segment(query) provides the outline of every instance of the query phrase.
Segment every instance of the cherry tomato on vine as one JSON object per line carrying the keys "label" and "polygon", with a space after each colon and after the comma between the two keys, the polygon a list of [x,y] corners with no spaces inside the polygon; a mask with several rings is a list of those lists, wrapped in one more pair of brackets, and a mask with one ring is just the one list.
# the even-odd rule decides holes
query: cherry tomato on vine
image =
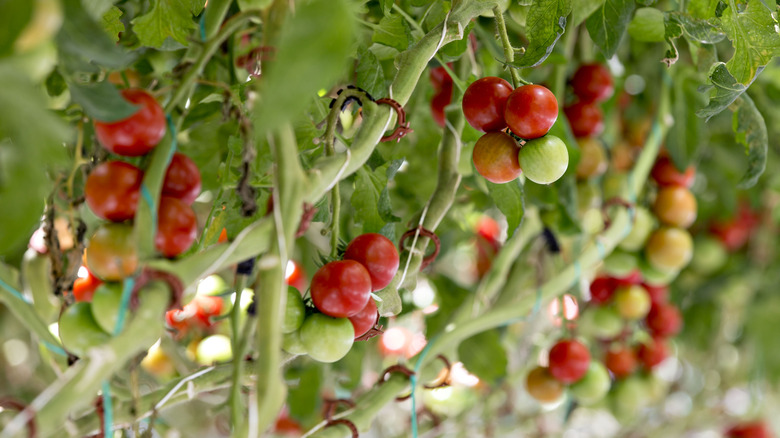
{"label": "cherry tomato on vine", "polygon": [[680,330],[682,326],[682,316],[678,308],[671,304],[663,303],[652,306],[646,318],[645,322],[649,330],[654,336],[663,337],[668,337],[676,335]]}
{"label": "cherry tomato on vine", "polygon": [[766,424],[762,421],[751,422],[735,425],[728,429],[725,433],[725,438],[772,438],[772,434]]}
{"label": "cherry tomato on vine", "polygon": [[642,275],[640,269],[632,269],[627,275],[618,277],[614,277],[615,284],[619,287],[622,286],[628,286],[637,285],[641,284],[642,280]]}
{"label": "cherry tomato on vine", "polygon": [[610,301],[617,287],[617,285],[614,279],[610,277],[597,277],[592,282],[590,286],[591,301],[596,304],[605,304]]}
{"label": "cherry tomato on vine", "polygon": [[305,307],[300,293],[295,287],[288,287],[286,305],[284,317],[282,324],[282,332],[286,334],[293,332],[299,329],[303,322],[305,317]]}
{"label": "cherry tomato on vine", "polygon": [[60,315],[58,328],[60,338],[66,350],[78,356],[84,356],[87,350],[93,347],[99,346],[105,343],[110,339],[110,335],[101,329],[92,315],[90,303],[80,302],[70,306]]}
{"label": "cherry tomato on vine", "polygon": [[592,138],[581,138],[578,142],[581,152],[580,160],[576,169],[576,175],[578,179],[590,179],[601,175],[606,172],[608,165],[608,161],[604,147],[600,141]]}
{"label": "cherry tomato on vine", "polygon": [[603,116],[601,110],[597,105],[580,101],[564,108],[564,111],[569,122],[572,132],[575,137],[594,137],[600,135],[604,128]]}
{"label": "cherry tomato on vine", "polygon": [[199,169],[193,160],[184,154],[179,153],[175,153],[172,158],[165,175],[162,187],[162,195],[178,198],[187,204],[191,205],[200,193],[201,187],[201,177]]}
{"label": "cherry tomato on vine", "polygon": [[654,338],[646,343],[641,343],[637,350],[637,356],[646,370],[650,370],[652,369],[664,361],[669,355],[668,347],[665,340],[658,338]]}
{"label": "cherry tomato on vine", "polygon": [[659,286],[642,283],[642,287],[644,287],[650,297],[651,302],[653,305],[657,305],[665,303],[668,301],[668,297],[669,291],[667,286],[663,285]]}
{"label": "cherry tomato on vine", "polygon": [[504,113],[504,118],[509,129],[518,136],[525,139],[532,139],[545,136],[557,119],[558,115],[558,103],[553,93],[545,87],[539,85],[529,84],[517,88],[508,96]]}
{"label": "cherry tomato on vine", "polygon": [[138,266],[138,256],[132,226],[124,224],[105,224],[98,228],[87,244],[86,257],[87,264],[91,272],[103,281],[118,281],[133,274]]}
{"label": "cherry tomato on vine", "polygon": [[587,347],[581,343],[575,340],[561,340],[549,350],[549,370],[553,377],[564,384],[569,384],[574,383],[584,377],[588,370],[591,360],[591,356]]}
{"label": "cherry tomato on vine", "polygon": [[605,367],[617,378],[624,378],[634,373],[638,365],[638,362],[634,351],[628,348],[622,347],[607,350],[605,358]]}
{"label": "cherry tomato on vine", "polygon": [[433,98],[430,105],[433,119],[440,127],[445,127],[446,121],[445,108],[450,104],[452,99],[451,94],[451,90],[447,91],[441,91],[436,93]]}
{"label": "cherry tomato on vine", "polygon": [[601,401],[608,392],[611,385],[611,381],[607,369],[599,361],[591,361],[590,365],[587,372],[583,378],[569,387],[570,394],[582,405],[591,405]]}
{"label": "cherry tomato on vine", "polygon": [[660,187],[673,186],[677,186],[690,188],[694,181],[695,175],[695,169],[691,167],[686,168],[684,172],[680,172],[672,161],[668,156],[661,156],[656,161],[651,172],[651,176]]}
{"label": "cherry tomato on vine", "polygon": [[519,163],[520,167],[526,178],[538,184],[550,184],[561,178],[568,168],[569,157],[567,148],[563,141],[558,137],[551,135],[545,135],[545,136],[527,141],[521,148],[518,155]]}
{"label": "cherry tomato on vine", "polygon": [[368,332],[379,320],[379,315],[375,301],[371,298],[362,310],[348,318],[351,323],[352,323],[355,334],[355,338],[358,338]]}
{"label": "cherry tomato on vine", "polygon": [[349,351],[354,343],[355,333],[351,322],[346,318],[335,318],[322,314],[313,314],[306,318],[299,331],[300,340],[308,355],[317,361],[329,363],[334,362],[344,357]]}
{"label": "cherry tomato on vine", "polygon": [[140,194],[140,190],[143,177],[143,172],[134,165],[120,161],[109,161],[99,165],[91,172],[87,178],[84,191],[86,203],[95,214],[100,218],[114,222],[120,222],[132,219],[135,215]]}
{"label": "cherry tomato on vine", "polygon": [[614,92],[613,80],[608,68],[602,64],[592,63],[594,64],[583,64],[577,70],[570,81],[575,95],[581,100],[585,102],[598,102],[608,99]]}
{"label": "cherry tomato on vine", "polygon": [[165,320],[167,326],[177,332],[178,337],[186,334],[188,330],[192,327],[192,319],[195,310],[186,306],[182,309],[173,309],[166,311]]}
{"label": "cherry tomato on vine", "polygon": [[679,186],[669,186],[661,188],[657,195],[653,207],[653,211],[660,221],[666,225],[683,228],[688,228],[695,220],[697,216],[697,203],[695,197],[687,188]]}
{"label": "cherry tomato on vine", "polygon": [[87,277],[80,277],[75,280],[73,286],[73,294],[76,302],[91,302],[95,291],[102,283],[102,281],[94,275],[91,271],[87,270]]}
{"label": "cherry tomato on vine", "polygon": [[108,150],[116,154],[124,156],[143,156],[156,146],[165,134],[166,128],[166,121],[163,109],[152,95],[141,89],[126,89],[121,91],[122,96],[129,102],[140,107],[137,112],[126,118],[118,121],[110,122],[94,121],[95,133],[100,143]]}
{"label": "cherry tomato on vine", "polygon": [[533,398],[542,403],[551,403],[557,401],[563,395],[564,387],[562,383],[554,378],[550,373],[549,369],[544,367],[536,367],[527,374],[526,381],[526,389]]}
{"label": "cherry tomato on vine", "polygon": [[101,328],[103,330],[108,333],[113,334],[116,327],[123,290],[123,284],[119,282],[113,282],[109,283],[105,283],[96,290],[91,305],[91,309],[94,319]]}
{"label": "cherry tomato on vine", "polygon": [[686,230],[678,228],[661,228],[652,233],[645,246],[645,254],[651,266],[663,272],[673,272],[678,271],[689,263],[693,254],[693,242],[691,236]]}
{"label": "cherry tomato on vine", "polygon": [[310,290],[312,299],[315,307],[325,314],[337,318],[344,318],[354,315],[363,309],[369,301],[372,284],[370,274],[362,264],[353,260],[343,260],[328,263],[320,268],[313,277]]}
{"label": "cherry tomato on vine", "polygon": [[470,84],[463,96],[462,107],[464,115],[469,124],[476,129],[483,132],[489,132],[500,131],[506,127],[504,109],[508,98],[513,91],[511,84],[502,78],[494,77],[484,77]]}
{"label": "cherry tomato on vine", "polygon": [[219,321],[215,321],[211,318],[217,317],[221,315],[224,307],[224,301],[220,296],[202,295],[196,295],[193,299],[185,308],[193,309],[190,312],[196,321],[204,328],[211,328]]}
{"label": "cherry tomato on vine", "polygon": [[358,262],[364,266],[370,275],[372,284],[372,291],[377,291],[383,289],[391,282],[397,271],[400,263],[398,252],[393,242],[388,239],[383,235],[375,233],[367,233],[359,236],[352,240],[347,247],[344,256],[344,260],[353,260]]}
{"label": "cherry tomato on vine", "polygon": [[[447,91],[452,92],[453,82],[452,78],[447,71],[443,66],[437,66],[439,67],[432,68],[429,73],[429,78],[433,87],[437,91]],[[448,64],[449,67],[452,67],[452,64]]]}
{"label": "cherry tomato on vine", "polygon": [[619,287],[615,293],[614,298],[615,304],[618,311],[622,317],[628,320],[637,320],[645,317],[649,312],[651,305],[650,297],[645,289],[637,285]]}
{"label": "cherry tomato on vine", "polygon": [[166,257],[174,257],[185,251],[190,247],[197,237],[197,220],[194,212],[190,206],[179,199],[167,196],[161,196],[158,212],[157,231],[155,238],[155,248]]}
{"label": "cherry tomato on vine", "polygon": [[501,132],[490,132],[482,136],[476,143],[472,155],[472,159],[477,172],[486,179],[491,182],[498,184],[506,183],[515,179],[520,175],[521,171],[519,160],[519,148],[516,141],[512,137],[505,133]]}

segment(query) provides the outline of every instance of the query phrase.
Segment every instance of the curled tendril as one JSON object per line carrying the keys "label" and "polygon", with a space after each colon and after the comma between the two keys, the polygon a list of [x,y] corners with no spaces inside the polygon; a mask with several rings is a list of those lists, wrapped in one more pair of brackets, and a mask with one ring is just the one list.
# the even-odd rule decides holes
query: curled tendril
{"label": "curled tendril", "polygon": [[416,373],[404,365],[397,364],[387,367],[381,374],[377,382],[378,385],[382,385],[385,382],[388,375],[394,373],[399,373],[405,375],[408,379]]}
{"label": "curled tendril", "polygon": [[414,131],[408,126],[410,126],[406,119],[406,115],[404,110],[398,102],[389,98],[384,98],[376,100],[376,104],[386,104],[392,107],[396,112],[398,119],[396,129],[391,134],[383,136],[380,140],[380,142],[385,142],[394,140],[398,141],[405,136]]}
{"label": "curled tendril", "polygon": [[433,241],[435,246],[432,254],[424,257],[420,269],[423,269],[433,262],[437,257],[440,251],[440,247],[441,245],[440,240],[436,234],[420,225],[417,228],[411,229],[404,233],[401,238],[398,246],[403,250],[405,240],[419,232],[419,235],[427,237]]}

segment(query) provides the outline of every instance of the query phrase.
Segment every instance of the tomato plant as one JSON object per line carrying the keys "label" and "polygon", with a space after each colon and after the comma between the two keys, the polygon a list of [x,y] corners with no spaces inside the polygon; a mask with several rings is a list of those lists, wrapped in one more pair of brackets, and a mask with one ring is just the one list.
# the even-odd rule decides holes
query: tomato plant
{"label": "tomato plant", "polygon": [[645,369],[650,370],[654,368],[664,361],[669,355],[669,350],[666,341],[660,338],[653,338],[648,342],[640,344],[637,350],[637,356]]}
{"label": "tomato plant", "polygon": [[600,135],[604,129],[603,115],[601,109],[593,103],[585,102],[577,102],[564,108],[564,112],[569,122],[573,134],[577,137],[594,137]]}
{"label": "tomato plant", "polygon": [[575,72],[570,81],[573,92],[579,99],[585,102],[599,102],[607,99],[614,93],[614,88],[612,76],[608,69],[605,65],[596,63],[580,65]]}
{"label": "tomato plant", "polygon": [[365,267],[371,278],[372,287],[372,291],[377,291],[382,289],[390,283],[395,275],[399,266],[399,256],[395,245],[388,239],[380,234],[374,233],[368,233],[359,236],[352,240],[347,247],[344,254],[344,260],[353,260],[358,262]]}
{"label": "tomato plant", "polygon": [[524,139],[534,139],[544,136],[551,128],[558,116],[558,103],[552,92],[544,86],[529,84],[516,88],[507,98],[504,115],[505,123],[513,133]]}
{"label": "tomato plant", "polygon": [[484,77],[470,84],[463,95],[462,108],[466,120],[471,126],[480,131],[485,132],[499,131],[507,127],[507,123],[504,119],[504,109],[507,104],[507,99],[513,91],[511,84],[502,78],[494,77]]}
{"label": "tomato plant", "polygon": [[636,320],[644,318],[650,310],[651,306],[651,300],[649,295],[643,287],[638,285],[633,285],[629,286],[622,286],[616,290],[614,297],[615,304],[618,311],[622,317],[628,320]]}
{"label": "tomato plant", "polygon": [[638,366],[637,357],[632,349],[625,347],[617,347],[608,350],[605,356],[605,367],[617,378],[624,378],[634,373]]}
{"label": "tomato plant", "polygon": [[583,378],[569,387],[570,394],[580,403],[584,405],[592,405],[602,400],[606,395],[610,388],[611,381],[607,370],[604,365],[597,361],[591,361],[587,372]]}
{"label": "tomato plant", "polygon": [[331,262],[323,266],[313,275],[311,286],[311,297],[315,306],[324,314],[337,318],[345,318],[353,315],[363,310],[369,301],[372,288],[371,276],[362,264],[353,260],[345,260]]}
{"label": "tomato plant", "polygon": [[201,177],[199,169],[193,160],[187,156],[181,153],[175,153],[166,171],[162,187],[162,194],[166,196],[177,198],[188,204],[192,204],[200,193],[201,189]]}
{"label": "tomato plant", "polygon": [[179,199],[168,196],[163,196],[160,201],[158,212],[157,232],[155,238],[155,245],[158,251],[167,257],[174,257],[185,251],[193,244],[197,237],[197,219],[192,208],[183,201]]}
{"label": "tomato plant", "polygon": [[98,166],[90,173],[85,185],[85,199],[91,210],[100,218],[115,222],[120,222],[132,219],[135,215],[139,198],[143,173],[140,169],[131,164],[120,161],[108,161]]}
{"label": "tomato plant", "polygon": [[378,323],[379,315],[375,301],[371,298],[363,309],[357,313],[349,317],[349,321],[352,323],[356,339],[369,331],[374,325]]}
{"label": "tomato plant", "polygon": [[588,371],[591,360],[590,352],[587,347],[578,341],[574,340],[562,340],[555,344],[549,351],[549,370],[553,377],[564,384],[569,384],[574,383],[583,378]]}
{"label": "tomato plant", "polygon": [[295,288],[289,287],[287,293],[286,306],[282,328],[282,333],[290,333],[299,329],[303,322],[305,317],[305,310],[303,301],[299,292]]}
{"label": "tomato plant", "polygon": [[697,204],[694,196],[686,187],[673,186],[661,188],[657,195],[653,207],[653,211],[658,218],[663,224],[675,227],[686,228],[692,225],[696,218],[697,214]]}
{"label": "tomato plant", "polygon": [[74,299],[78,302],[91,302],[95,291],[102,283],[102,281],[94,275],[87,268],[87,275],[84,277],[80,277],[75,280],[73,286],[73,293]]}
{"label": "tomato plant", "polygon": [[525,380],[526,389],[533,398],[542,403],[551,403],[560,399],[564,392],[564,385],[551,375],[549,369],[542,367],[536,367],[529,372]]}
{"label": "tomato plant", "polygon": [[695,175],[695,169],[691,166],[686,168],[684,172],[679,171],[671,159],[667,156],[663,156],[658,158],[653,167],[651,172],[651,176],[659,186],[663,187],[670,186],[677,186],[690,188],[694,181]]}
{"label": "tomato plant", "polygon": [[133,274],[138,267],[138,255],[132,227],[124,224],[105,224],[98,228],[87,243],[86,260],[90,270],[97,277],[105,281],[118,281]]}
{"label": "tomato plant", "polygon": [[518,155],[519,149],[515,140],[510,136],[502,132],[491,132],[482,136],[475,145],[472,156],[473,163],[478,173],[491,182],[499,184],[506,183],[515,179],[520,175],[521,171]]}
{"label": "tomato plant", "polygon": [[95,133],[101,145],[113,153],[124,156],[136,156],[145,155],[157,145],[166,132],[166,124],[165,115],[162,108],[154,97],[146,91],[138,89],[127,89],[120,92],[127,102],[138,106],[138,110],[129,117],[114,122],[94,121]]}
{"label": "tomato plant", "polygon": [[645,321],[648,328],[653,335],[661,337],[667,337],[676,335],[681,330],[682,322],[682,316],[678,308],[673,305],[666,303],[660,303],[652,306]]}
{"label": "tomato plant", "polygon": [[526,178],[538,184],[550,184],[561,178],[568,168],[569,158],[566,146],[561,139],[552,135],[546,135],[546,136],[527,141],[521,148],[519,152],[519,164]]}
{"label": "tomato plant", "polygon": [[346,318],[336,318],[323,314],[313,314],[305,319],[299,333],[301,344],[309,356],[320,362],[334,362],[345,356],[352,347],[355,335],[352,323]]}

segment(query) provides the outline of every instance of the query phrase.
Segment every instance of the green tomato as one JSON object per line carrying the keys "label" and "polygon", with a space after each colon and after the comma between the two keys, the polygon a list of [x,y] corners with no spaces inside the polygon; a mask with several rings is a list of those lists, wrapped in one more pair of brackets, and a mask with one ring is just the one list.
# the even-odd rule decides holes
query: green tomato
{"label": "green tomato", "polygon": [[568,153],[565,143],[559,138],[549,134],[539,138],[527,141],[522,147],[519,152],[519,163],[525,177],[538,184],[550,184],[558,180],[567,170],[569,159]]}
{"label": "green tomato", "polygon": [[631,320],[638,320],[644,318],[650,310],[651,304],[651,300],[649,294],[642,286],[637,285],[633,285],[628,287],[620,287],[615,293],[613,298],[617,311],[624,319]]}
{"label": "green tomato", "polygon": [[348,318],[336,318],[321,314],[313,314],[306,318],[300,329],[300,340],[307,353],[315,360],[328,363],[337,361],[345,356],[350,350],[354,341],[354,328]]}
{"label": "green tomato", "polygon": [[587,211],[594,208],[599,208],[601,203],[601,196],[598,189],[595,184],[586,181],[577,183],[577,192],[578,212],[582,215]]}
{"label": "green tomato", "polygon": [[78,356],[84,356],[88,349],[102,345],[109,341],[111,336],[102,329],[95,320],[92,314],[90,303],[86,302],[77,302],[66,309],[60,317],[58,326],[59,330],[59,335],[66,350]]}
{"label": "green tomato", "polygon": [[300,331],[295,331],[293,332],[284,334],[282,341],[282,349],[288,353],[298,355],[307,354],[307,350],[302,343],[300,337]]}
{"label": "green tomato", "polygon": [[589,307],[587,310],[583,311],[578,321],[578,328],[586,337],[593,337],[601,339],[610,339],[616,337],[622,332],[624,325],[624,321],[614,306],[602,306],[593,308]]}
{"label": "green tomato", "polygon": [[207,337],[200,341],[196,350],[196,361],[202,365],[211,365],[215,363],[231,361],[232,357],[232,350],[230,338],[224,335],[216,334]]}
{"label": "green tomato", "polygon": [[628,33],[634,39],[645,42],[660,42],[665,40],[665,21],[663,12],[655,8],[649,7],[637,9],[635,14],[628,27]]}
{"label": "green tomato", "polygon": [[646,241],[655,226],[655,220],[653,215],[648,210],[643,207],[637,207],[636,210],[635,220],[631,231],[619,244],[619,248],[632,252],[638,251],[643,248]]}
{"label": "green tomato", "polygon": [[282,325],[282,332],[286,334],[296,331],[300,328],[303,323],[305,316],[305,309],[303,301],[299,291],[295,287],[288,286],[286,307],[284,319]]}
{"label": "green tomato", "polygon": [[591,361],[587,372],[583,378],[569,387],[570,394],[582,405],[592,405],[602,400],[606,395],[610,388],[611,382],[609,374],[604,365],[597,361]]}
{"label": "green tomato", "polygon": [[625,251],[615,250],[604,259],[604,271],[609,275],[613,277],[622,278],[629,276],[638,266],[638,260],[636,255]]}
{"label": "green tomato", "polygon": [[[107,333],[113,334],[115,329],[123,291],[123,284],[118,282],[102,283],[96,290],[93,296],[91,309],[92,315],[99,326]],[[129,310],[126,317],[129,318]]]}
{"label": "green tomato", "polygon": [[728,253],[722,242],[715,238],[710,236],[699,237],[695,240],[694,247],[693,257],[691,261],[691,268],[696,272],[703,275],[708,275],[714,273],[724,266],[728,259]]}
{"label": "green tomato", "polygon": [[449,386],[422,391],[422,397],[425,406],[430,408],[432,412],[442,416],[451,417],[457,416],[479,401],[479,399],[474,390],[471,388],[460,386]]}
{"label": "green tomato", "polygon": [[611,396],[613,412],[619,419],[628,419],[637,415],[641,409],[645,407],[649,403],[650,397],[649,392],[650,390],[646,384],[640,377],[634,376],[617,381],[613,388]]}
{"label": "green tomato", "polygon": [[665,286],[670,284],[678,275],[679,271],[661,271],[652,266],[645,258],[640,258],[639,267],[644,282],[652,286]]}
{"label": "green tomato", "polygon": [[206,277],[199,282],[196,291],[196,295],[220,295],[231,289],[222,277],[214,274]]}

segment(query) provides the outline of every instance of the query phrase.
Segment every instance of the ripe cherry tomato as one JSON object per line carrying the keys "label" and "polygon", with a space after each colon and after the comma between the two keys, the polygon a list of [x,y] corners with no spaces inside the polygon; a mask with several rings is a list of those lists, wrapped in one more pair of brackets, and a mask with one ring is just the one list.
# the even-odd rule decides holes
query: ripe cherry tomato
{"label": "ripe cherry tomato", "polygon": [[179,153],[175,153],[172,158],[165,175],[162,188],[162,195],[178,198],[190,206],[200,193],[201,185],[201,176],[198,168],[194,161],[184,154]]}
{"label": "ripe cherry tomato", "polygon": [[[453,84],[453,80],[449,74],[443,66],[439,66],[430,70],[429,77],[434,90],[439,91],[447,90],[452,91]],[[453,65],[449,64],[450,68]]]}
{"label": "ripe cherry tomato", "polygon": [[446,123],[445,107],[451,103],[452,97],[451,90],[444,90],[436,93],[432,99],[431,104],[431,110],[434,121],[441,127],[445,127]]}
{"label": "ripe cherry tomato", "polygon": [[92,211],[100,218],[114,222],[120,222],[132,219],[135,215],[137,207],[143,175],[142,171],[134,165],[120,161],[108,161],[97,166],[88,176],[85,186],[85,200]]}
{"label": "ripe cherry tomato", "polygon": [[671,304],[666,303],[653,305],[646,318],[645,322],[652,335],[659,337],[668,337],[676,335],[680,331],[682,324],[682,317],[678,308]]}
{"label": "ripe cherry tomato", "polygon": [[617,285],[614,279],[610,277],[598,277],[593,280],[590,286],[591,301],[595,304],[605,304],[610,301],[617,287]]}
{"label": "ripe cherry tomato", "polygon": [[640,344],[637,350],[637,356],[646,370],[650,370],[652,369],[664,361],[669,355],[667,343],[663,339],[655,338],[647,343]]}
{"label": "ripe cherry tomato", "polygon": [[121,91],[122,96],[129,102],[140,107],[136,113],[124,119],[113,122],[94,121],[96,137],[104,147],[115,154],[126,156],[143,156],[156,146],[165,134],[166,128],[166,121],[163,109],[152,95],[141,89],[127,89]]}
{"label": "ripe cherry tomato", "polygon": [[476,129],[483,132],[489,132],[500,131],[506,127],[504,109],[508,98],[513,91],[511,84],[502,78],[494,77],[484,77],[470,84],[463,96],[462,107],[464,115],[469,124]]}
{"label": "ripe cherry tomato", "polygon": [[370,298],[365,307],[356,314],[349,317],[349,319],[354,329],[356,339],[368,332],[379,320],[379,315],[375,301]]}
{"label": "ripe cherry tomato", "polygon": [[634,373],[638,365],[637,359],[633,350],[623,347],[610,349],[605,356],[605,367],[617,378],[624,378]]}
{"label": "ripe cherry tomato", "polygon": [[658,218],[663,224],[683,228],[688,228],[695,221],[697,214],[697,203],[695,197],[687,188],[680,186],[668,186],[660,189],[656,197],[653,207],[653,211]]}
{"label": "ripe cherry tomato", "polygon": [[553,377],[562,383],[567,384],[573,383],[581,379],[587,373],[591,360],[589,349],[581,343],[575,340],[561,340],[549,350],[549,370]]}
{"label": "ripe cherry tomato", "polygon": [[328,263],[320,268],[315,274],[311,283],[311,296],[314,304],[319,310],[327,315],[338,318],[345,318],[353,315],[364,309],[370,298],[372,284],[370,274],[362,264],[353,260],[343,260]]}
{"label": "ripe cherry tomato", "polygon": [[88,242],[86,254],[87,265],[92,273],[104,281],[118,281],[133,274],[138,266],[138,258],[132,226],[124,224],[105,224],[98,228]]}
{"label": "ripe cherry tomato", "polygon": [[657,159],[651,172],[651,176],[660,187],[673,186],[678,186],[688,188],[690,188],[693,183],[695,176],[695,171],[693,167],[688,167],[684,172],[680,172],[668,156],[662,156]]}
{"label": "ripe cherry tomato", "polygon": [[728,429],[725,434],[725,438],[772,438],[773,435],[766,425],[763,421],[756,421],[752,422],[735,425]]}
{"label": "ripe cherry tomato", "polygon": [[367,233],[359,236],[352,240],[347,247],[344,256],[344,260],[353,260],[358,262],[364,266],[370,275],[372,284],[372,291],[377,291],[383,289],[391,282],[397,271],[400,263],[398,252],[393,242],[388,239],[383,235],[375,233]]}
{"label": "ripe cherry tomato", "polygon": [[533,398],[542,403],[551,403],[557,401],[562,395],[564,391],[564,387],[562,383],[555,379],[550,373],[549,368],[537,367],[530,371],[526,378],[526,388],[528,392]]}
{"label": "ripe cherry tomato", "polygon": [[217,323],[211,319],[219,316],[222,312],[224,305],[223,299],[219,296],[203,295],[196,295],[193,299],[185,308],[189,307],[193,310],[192,314],[196,321],[204,328],[210,328]]}
{"label": "ripe cherry tomato", "polygon": [[506,183],[515,179],[520,175],[521,171],[519,160],[519,148],[515,140],[507,134],[502,132],[490,132],[482,136],[475,145],[472,156],[473,162],[477,172],[489,181],[499,184]]}
{"label": "ripe cherry tomato", "polygon": [[182,336],[192,327],[194,312],[194,308],[185,306],[183,309],[172,309],[167,311],[165,315],[165,320],[168,327],[178,332],[178,336]]}
{"label": "ripe cherry tomato", "polygon": [[580,101],[569,106],[564,109],[572,131],[575,137],[594,137],[600,135],[604,128],[603,116],[599,107],[595,104]]}
{"label": "ripe cherry tomato", "polygon": [[476,229],[479,235],[490,241],[494,242],[498,242],[500,235],[500,226],[496,220],[489,216],[484,215],[481,216],[476,225]]}
{"label": "ripe cherry tomato", "polygon": [[174,257],[185,251],[190,247],[197,237],[197,220],[194,212],[190,206],[179,199],[167,196],[161,196],[158,212],[158,219],[157,232],[155,238],[155,243],[156,249],[166,257]]}
{"label": "ripe cherry tomato", "polygon": [[477,252],[476,267],[477,278],[482,278],[490,269],[492,265],[492,261],[495,257],[500,248],[500,244],[496,241],[485,238],[481,233],[476,236],[476,248]]}
{"label": "ripe cherry tomato", "polygon": [[82,278],[81,277],[76,279],[73,286],[73,294],[76,302],[91,302],[95,291],[102,283],[102,281],[91,273],[91,271],[87,270],[87,276]]}
{"label": "ripe cherry tomato", "polygon": [[319,362],[334,362],[344,357],[350,350],[354,342],[354,329],[348,318],[335,318],[322,314],[313,314],[306,318],[299,331],[300,340],[308,355]]}
{"label": "ripe cherry tomato", "polygon": [[517,88],[511,93],[506,102],[504,118],[509,129],[515,134],[524,139],[532,139],[544,136],[556,121],[558,116],[558,103],[553,93],[544,86],[529,84]]}
{"label": "ripe cherry tomato", "polygon": [[612,95],[614,90],[612,77],[608,69],[604,64],[583,64],[577,70],[571,80],[571,84],[575,95],[581,100],[585,102],[596,102],[606,100]]}

